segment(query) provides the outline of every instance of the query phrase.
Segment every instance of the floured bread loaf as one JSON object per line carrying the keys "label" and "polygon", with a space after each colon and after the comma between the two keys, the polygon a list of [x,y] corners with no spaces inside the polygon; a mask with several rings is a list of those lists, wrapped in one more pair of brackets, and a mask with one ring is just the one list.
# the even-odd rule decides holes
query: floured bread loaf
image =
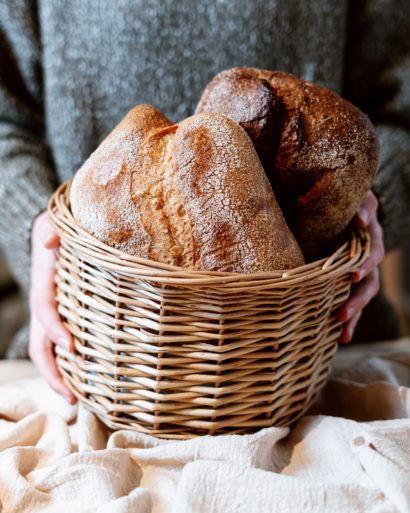
{"label": "floured bread loaf", "polygon": [[345,230],[356,212],[365,194],[369,190],[378,167],[379,159],[379,149],[375,131],[368,117],[357,108],[330,90],[286,73],[265,71],[252,68],[236,68],[219,73],[206,87],[199,102],[196,113],[217,112],[226,115],[241,125],[251,137],[287,221],[308,260],[328,255],[345,236]]}
{"label": "floured bread loaf", "polygon": [[304,263],[303,255],[287,226],[251,141],[243,129],[233,121],[220,114],[199,114],[174,125],[162,114],[151,106],[142,105],[134,108],[102,143],[79,170],[72,181],[70,199],[73,216],[84,229],[102,241],[133,255],[194,270],[212,270],[242,272],[255,272],[296,267]]}

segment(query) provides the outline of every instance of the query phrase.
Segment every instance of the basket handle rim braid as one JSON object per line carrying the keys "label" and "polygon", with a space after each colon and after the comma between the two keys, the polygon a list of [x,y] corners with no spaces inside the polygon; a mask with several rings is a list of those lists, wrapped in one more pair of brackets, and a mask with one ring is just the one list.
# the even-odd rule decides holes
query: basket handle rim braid
{"label": "basket handle rim braid", "polygon": [[349,296],[351,284],[350,275],[368,255],[370,239],[367,233],[356,228],[351,231],[350,238],[329,257],[292,270],[250,274],[190,271],[127,255],[100,242],[77,225],[69,209],[69,181],[56,191],[49,202],[50,218],[61,239],[56,276],[58,311],[74,338],[75,352],[69,353],[56,347],[57,365],[66,383],[83,404],[111,428],[127,428],[159,437],[185,439],[204,434],[239,434],[274,425],[289,425],[305,412],[325,384],[342,327],[336,315],[337,309]]}
{"label": "basket handle rim braid", "polygon": [[[258,288],[265,285],[268,287],[279,282],[285,286],[302,282],[308,279],[326,279],[340,275],[348,271],[355,272],[367,257],[370,250],[370,235],[368,231],[355,225],[350,228],[349,240],[336,249],[332,255],[293,269],[251,273],[188,270],[183,268],[146,259],[125,253],[102,242],[79,226],[74,219],[69,206],[69,194],[72,178],[59,186],[50,199],[48,205],[49,218],[60,238],[85,256],[92,259],[97,264],[102,263],[114,271],[141,278],[147,278],[154,277],[158,283],[217,285],[218,283],[231,284],[240,281],[242,287],[250,287],[256,280]],[[340,258],[349,247],[349,256],[343,258],[341,263]]]}

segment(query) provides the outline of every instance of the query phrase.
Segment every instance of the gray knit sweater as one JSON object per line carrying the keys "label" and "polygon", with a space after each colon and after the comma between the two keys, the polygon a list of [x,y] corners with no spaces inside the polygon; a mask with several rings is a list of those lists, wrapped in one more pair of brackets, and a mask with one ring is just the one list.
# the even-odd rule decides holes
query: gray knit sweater
{"label": "gray knit sweater", "polygon": [[382,159],[375,189],[381,199],[386,247],[392,248],[409,228],[410,168],[410,2],[406,0],[251,0],[116,0],[0,0],[0,243],[11,268],[24,290],[28,290],[30,264],[29,249],[29,232],[33,217],[46,206],[48,198],[59,183],[68,180],[101,141],[133,106],[143,103],[152,104],[176,122],[192,114],[204,86],[218,71],[240,65],[287,71],[331,88],[362,108],[376,124],[381,141]]}

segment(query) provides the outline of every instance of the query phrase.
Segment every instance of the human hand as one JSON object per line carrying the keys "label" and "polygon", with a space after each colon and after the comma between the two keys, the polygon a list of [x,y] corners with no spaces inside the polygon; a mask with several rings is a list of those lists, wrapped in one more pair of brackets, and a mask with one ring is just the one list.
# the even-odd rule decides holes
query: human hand
{"label": "human hand", "polygon": [[60,319],[56,306],[54,277],[59,243],[59,237],[49,221],[47,212],[43,212],[34,220],[31,237],[32,254],[31,280],[29,301],[31,318],[30,322],[29,355],[49,385],[58,393],[63,395],[68,402],[72,404],[76,403],[76,398],[63,381],[56,364],[54,352],[54,343],[69,351],[73,351],[73,343],[71,335]]}
{"label": "human hand", "polygon": [[378,221],[376,216],[378,205],[378,201],[373,193],[369,190],[356,215],[355,220],[358,225],[369,230],[371,241],[370,251],[368,256],[357,272],[353,273],[352,278],[353,283],[351,296],[345,304],[338,310],[338,317],[341,322],[345,323],[340,340],[341,343],[347,343],[351,341],[354,330],[361,315],[362,310],[377,293],[380,287],[378,265],[383,259],[385,254],[382,229]]}

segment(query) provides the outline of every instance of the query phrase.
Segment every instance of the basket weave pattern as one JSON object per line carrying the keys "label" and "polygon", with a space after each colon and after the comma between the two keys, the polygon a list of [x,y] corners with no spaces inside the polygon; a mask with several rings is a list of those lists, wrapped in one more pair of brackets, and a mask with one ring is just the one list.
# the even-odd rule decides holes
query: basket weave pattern
{"label": "basket weave pattern", "polygon": [[367,256],[370,241],[364,232],[352,232],[351,238],[330,257],[290,271],[248,274],[190,271],[130,256],[105,245],[81,229],[72,217],[68,205],[69,182],[57,189],[49,204],[50,217],[62,240],[56,277],[58,310],[75,339],[75,353],[69,353],[56,346],[57,362],[64,379],[76,396],[111,428],[128,428],[166,438],[188,438],[204,434],[244,433],[272,425],[288,425],[305,412],[325,382],[342,328],[335,315],[337,308],[347,299],[350,289],[350,275]]}

